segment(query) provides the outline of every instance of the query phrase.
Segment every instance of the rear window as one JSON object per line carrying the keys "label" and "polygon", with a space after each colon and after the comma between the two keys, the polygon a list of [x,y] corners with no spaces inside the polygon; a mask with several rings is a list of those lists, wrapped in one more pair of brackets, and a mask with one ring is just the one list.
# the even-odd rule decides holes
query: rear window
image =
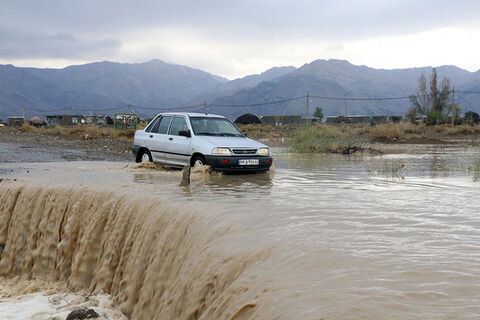
{"label": "rear window", "polygon": [[[158,123],[156,133],[163,134],[167,134],[170,123],[173,117],[174,116],[164,116],[166,117],[162,117]],[[153,129],[152,131],[154,131]]]}
{"label": "rear window", "polygon": [[145,132],[150,132],[152,131],[154,127],[158,122],[161,117],[158,117],[152,121],[147,127],[145,130]]}

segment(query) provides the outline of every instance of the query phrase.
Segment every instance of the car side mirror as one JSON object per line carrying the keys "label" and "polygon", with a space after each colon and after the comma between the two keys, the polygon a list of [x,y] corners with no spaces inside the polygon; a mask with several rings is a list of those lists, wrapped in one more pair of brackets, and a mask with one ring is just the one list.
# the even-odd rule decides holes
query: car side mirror
{"label": "car side mirror", "polygon": [[242,133],[246,138],[248,136],[246,132],[242,132]]}
{"label": "car side mirror", "polygon": [[191,136],[190,130],[184,131],[186,130],[179,131],[179,136],[182,136],[190,138]]}

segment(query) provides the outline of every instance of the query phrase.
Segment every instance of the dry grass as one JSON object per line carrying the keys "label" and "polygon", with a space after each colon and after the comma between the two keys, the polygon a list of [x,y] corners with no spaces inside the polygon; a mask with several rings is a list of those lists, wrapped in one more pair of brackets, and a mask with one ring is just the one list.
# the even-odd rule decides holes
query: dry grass
{"label": "dry grass", "polygon": [[364,134],[370,139],[374,141],[389,142],[393,142],[405,140],[409,138],[414,137],[422,136],[425,134],[426,128],[424,125],[415,125],[411,123],[405,122],[395,123],[381,124],[374,126],[369,127],[365,127]]}
{"label": "dry grass", "polygon": [[348,154],[363,150],[361,146],[362,142],[358,135],[353,133],[358,129],[345,126],[335,126],[321,125],[319,126],[310,126],[301,128],[297,130],[292,147],[295,152],[306,153],[335,153]]}
{"label": "dry grass", "polygon": [[24,123],[18,130],[32,133],[56,136],[60,136],[66,139],[76,140],[103,139],[109,139],[132,140],[134,135],[135,131],[131,130],[114,130],[114,128],[109,126],[81,125],[71,126],[62,126],[42,127],[38,128],[30,125],[28,123]]}
{"label": "dry grass", "polygon": [[[359,141],[363,141],[391,143],[414,141],[420,139],[442,139],[455,136],[480,136],[480,125],[460,125],[454,126],[446,124],[436,126],[416,125],[406,122],[396,123],[380,124],[375,126],[355,125],[328,125],[323,123],[300,127],[296,125],[273,126],[269,125],[243,125],[239,127],[241,131],[247,133],[248,137],[255,139],[267,139],[271,142],[278,140],[292,142],[301,150],[311,150],[306,152],[323,152],[318,150],[329,150],[325,152],[340,152],[358,144]],[[131,130],[114,130],[112,126],[79,125],[70,126],[35,127],[25,123],[19,128],[0,127],[0,132],[11,130],[17,130],[39,134],[58,136],[72,140],[107,139],[118,139],[128,141],[132,141],[135,132]],[[144,125],[137,128],[142,130]]]}
{"label": "dry grass", "polygon": [[465,135],[475,133],[475,127],[468,125],[459,125],[457,126],[449,126],[444,129],[445,134],[450,136]]}
{"label": "dry grass", "polygon": [[261,138],[266,138],[274,140],[284,138],[293,138],[296,130],[299,126],[291,125],[287,125],[277,126],[254,124],[247,125],[240,125],[239,128],[242,132],[246,133],[249,137],[256,139]]}
{"label": "dry grass", "polygon": [[375,141],[397,141],[406,139],[406,134],[399,126],[387,124],[382,124],[370,127],[365,130],[366,136]]}

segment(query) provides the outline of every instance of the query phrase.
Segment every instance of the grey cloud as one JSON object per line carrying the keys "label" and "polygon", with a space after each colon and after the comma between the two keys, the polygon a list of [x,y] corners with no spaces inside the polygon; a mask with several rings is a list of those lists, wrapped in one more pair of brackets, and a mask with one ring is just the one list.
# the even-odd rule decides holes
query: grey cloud
{"label": "grey cloud", "polygon": [[[0,2],[0,41],[4,41],[0,47],[0,57],[32,57],[93,58],[97,57],[110,58],[120,47],[124,33],[133,33],[154,27],[187,27],[197,29],[203,36],[222,41],[278,40],[343,41],[386,35],[396,35],[422,31],[480,21],[480,0],[462,0],[453,2],[449,0],[339,0],[246,0],[238,1],[216,0],[137,1],[125,0],[48,0],[38,1],[18,0]],[[7,26],[13,36],[5,35]],[[25,32],[11,31],[15,28]]]}
{"label": "grey cloud", "polygon": [[64,30],[76,34],[81,32],[117,33],[152,26],[186,26],[207,29],[212,33],[243,38],[255,37],[264,38],[275,36],[316,36],[326,38],[348,38],[397,33],[410,32],[478,20],[480,16],[480,1],[468,0],[459,1],[435,0],[416,1],[412,0],[348,0],[344,1],[324,0],[301,0],[297,1],[285,0],[250,0],[236,1],[214,0],[141,1],[119,0],[77,0],[63,1],[55,0],[33,1],[18,0],[3,3],[0,13],[2,20],[15,24],[46,28],[53,32]]}
{"label": "grey cloud", "polygon": [[121,42],[115,39],[107,38],[98,40],[94,39],[80,37],[67,33],[59,33],[51,34],[13,30],[4,27],[0,29],[0,58],[23,59],[48,58],[46,59],[65,58],[82,58],[101,59],[106,56],[110,56],[118,52],[121,46]]}

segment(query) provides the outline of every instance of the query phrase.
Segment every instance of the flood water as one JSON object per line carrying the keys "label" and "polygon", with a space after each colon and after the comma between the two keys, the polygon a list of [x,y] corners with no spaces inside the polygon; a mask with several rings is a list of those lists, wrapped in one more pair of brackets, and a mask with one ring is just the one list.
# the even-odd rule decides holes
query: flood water
{"label": "flood water", "polygon": [[17,183],[42,184],[50,186],[65,185],[122,191],[126,195],[148,195],[157,197],[175,208],[186,204],[199,215],[214,212],[217,218],[237,231],[223,246],[226,251],[232,243],[247,250],[259,247],[273,248],[270,258],[260,261],[247,285],[254,290],[264,289],[265,300],[258,298],[260,304],[270,304],[252,318],[270,319],[274,318],[291,319],[293,314],[302,319],[477,319],[480,315],[480,188],[472,168],[480,153],[479,149],[454,146],[405,146],[392,154],[377,156],[355,156],[292,154],[285,149],[275,149],[275,171],[269,174],[231,175],[192,173],[191,187],[179,187],[181,172],[175,171],[139,170],[133,164],[105,162],[0,163],[0,177],[17,179]]}

